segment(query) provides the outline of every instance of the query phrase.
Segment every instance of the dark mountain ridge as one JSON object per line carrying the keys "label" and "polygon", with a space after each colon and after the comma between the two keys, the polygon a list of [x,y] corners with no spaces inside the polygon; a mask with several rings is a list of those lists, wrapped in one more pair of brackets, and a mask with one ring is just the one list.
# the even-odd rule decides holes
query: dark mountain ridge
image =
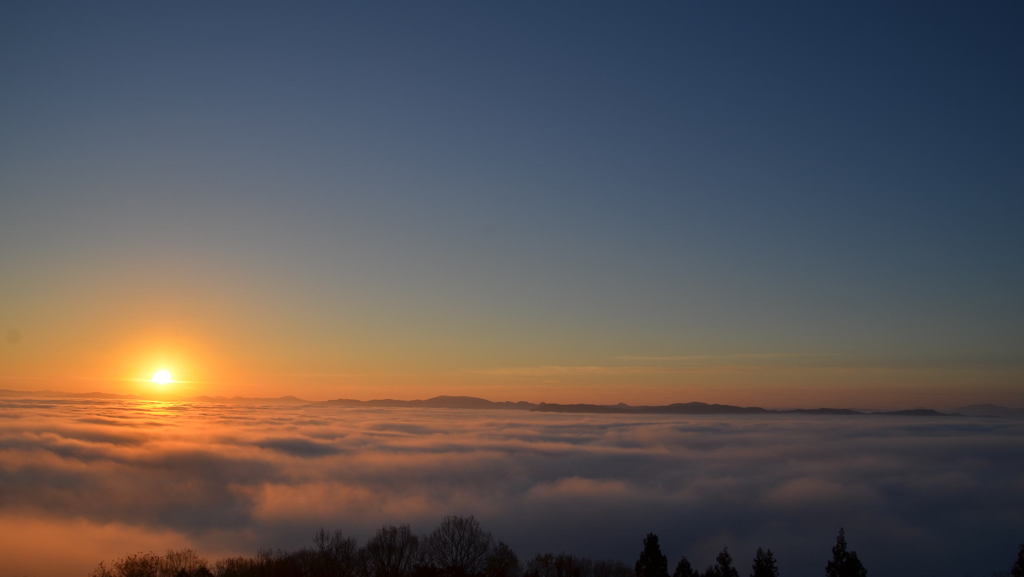
{"label": "dark mountain ridge", "polygon": [[930,409],[920,409],[885,411],[865,411],[843,408],[789,409],[769,409],[753,406],[739,406],[698,402],[676,403],[665,405],[630,405],[623,403],[611,405],[579,403],[574,404],[517,402],[507,401],[497,402],[470,396],[438,396],[422,400],[377,399],[364,401],[353,399],[339,399],[309,403],[312,405],[351,407],[392,407],[462,409],[508,409],[555,413],[638,414],[677,414],[700,415],[745,414],[803,414],[826,415],[891,415],[914,416],[955,416],[957,413],[946,413]]}
{"label": "dark mountain ridge", "polygon": [[[632,405],[621,403],[612,405],[581,403],[535,403],[524,401],[493,401],[478,397],[459,395],[444,395],[415,400],[383,399],[362,400],[345,398],[320,401],[312,401],[289,395],[278,397],[244,397],[200,396],[173,400],[208,402],[257,403],[287,404],[296,406],[425,408],[429,409],[502,410],[521,410],[552,413],[726,415],[760,415],[783,414],[826,415],[960,416],[987,416],[1013,418],[1024,418],[1024,410],[992,405],[976,405],[965,407],[957,412],[944,412],[923,408],[900,410],[860,410],[845,408],[828,408],[768,409],[760,407],[696,402],[675,403],[664,405]],[[26,391],[0,389],[0,397],[51,397],[142,400],[142,396],[104,393],[68,393],[50,390],[42,391]]]}

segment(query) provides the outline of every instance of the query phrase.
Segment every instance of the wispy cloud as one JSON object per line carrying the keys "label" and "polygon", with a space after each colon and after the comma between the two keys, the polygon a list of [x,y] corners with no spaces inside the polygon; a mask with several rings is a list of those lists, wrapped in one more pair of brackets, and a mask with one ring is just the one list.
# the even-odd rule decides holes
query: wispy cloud
{"label": "wispy cloud", "polygon": [[674,368],[652,365],[632,364],[634,365],[549,365],[506,367],[472,370],[466,372],[483,375],[523,377],[572,377],[663,374],[675,372]]}
{"label": "wispy cloud", "polygon": [[834,364],[842,358],[839,354],[758,353],[702,355],[626,355],[615,357],[604,363],[571,365],[537,365],[501,367],[472,370],[467,372],[484,375],[522,377],[586,377],[683,374],[712,367],[745,367],[797,365],[821,365]]}
{"label": "wispy cloud", "polygon": [[828,353],[815,354],[803,353],[736,353],[732,354],[667,355],[627,355],[616,357],[617,361],[674,364],[696,364],[705,365],[767,363],[774,363],[824,361],[834,361],[842,356],[838,354]]}

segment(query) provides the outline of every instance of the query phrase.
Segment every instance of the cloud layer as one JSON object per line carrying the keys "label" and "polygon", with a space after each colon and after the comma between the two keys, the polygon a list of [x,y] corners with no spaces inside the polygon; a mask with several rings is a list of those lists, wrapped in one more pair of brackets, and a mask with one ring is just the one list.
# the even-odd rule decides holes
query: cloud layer
{"label": "cloud layer", "polygon": [[383,523],[410,522],[416,531],[428,532],[444,514],[473,514],[524,558],[545,550],[634,562],[645,532],[657,531],[672,565],[684,553],[700,568],[710,564],[721,546],[728,545],[744,572],[757,545],[774,549],[784,575],[821,575],[837,528],[845,525],[852,546],[874,575],[986,575],[1009,566],[1024,528],[1024,423],[1010,420],[962,418],[770,416],[716,417],[536,414],[527,412],[296,407],[225,404],[7,398],[0,402],[0,554],[19,575],[85,575],[99,560],[135,551],[191,545],[211,556],[253,553],[259,545],[289,548],[306,545],[316,527],[339,528],[363,540]]}

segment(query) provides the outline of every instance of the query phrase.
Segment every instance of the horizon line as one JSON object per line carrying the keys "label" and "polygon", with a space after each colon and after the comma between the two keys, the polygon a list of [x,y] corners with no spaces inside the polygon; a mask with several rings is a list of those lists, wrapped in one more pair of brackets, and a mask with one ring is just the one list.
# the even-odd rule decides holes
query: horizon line
{"label": "horizon line", "polygon": [[367,398],[341,397],[322,399],[310,399],[293,395],[261,396],[227,395],[176,395],[172,393],[148,395],[125,393],[112,393],[100,391],[74,392],[51,389],[39,389],[33,390],[0,388],[0,396],[27,395],[40,395],[82,398],[98,398],[168,402],[191,402],[207,400],[220,401],[271,401],[290,400],[311,404],[319,404],[336,402],[375,403],[387,402],[406,403],[425,402],[440,399],[471,399],[495,404],[570,407],[592,407],[605,409],[623,407],[634,409],[649,408],[665,408],[680,405],[714,406],[756,410],[761,409],[769,412],[842,410],[872,412],[929,410],[944,414],[953,414],[959,409],[979,407],[989,407],[1024,411],[1024,407],[1019,407],[990,402],[969,403],[956,408],[951,413],[925,406],[905,407],[862,407],[811,405],[807,406],[781,406],[739,405],[727,403],[687,400],[655,404],[633,404],[623,401],[612,403],[534,401],[516,400],[494,400],[484,397],[462,394],[439,394],[421,398]]}

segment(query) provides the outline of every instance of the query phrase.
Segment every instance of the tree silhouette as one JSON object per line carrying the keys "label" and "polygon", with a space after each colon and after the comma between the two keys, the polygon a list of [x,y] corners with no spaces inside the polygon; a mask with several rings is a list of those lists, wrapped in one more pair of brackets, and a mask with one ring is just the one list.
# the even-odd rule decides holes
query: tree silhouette
{"label": "tree silhouette", "polygon": [[696,570],[693,567],[686,556],[682,556],[677,564],[673,573],[672,577],[699,577],[700,573]]}
{"label": "tree silhouette", "polygon": [[216,575],[219,577],[246,577],[256,573],[255,562],[253,559],[244,557],[231,557],[219,560],[216,564]]}
{"label": "tree silhouette", "polygon": [[536,555],[527,562],[524,577],[556,577],[555,564],[555,556],[550,553]]}
{"label": "tree silhouette", "polygon": [[451,577],[462,577],[478,575],[484,572],[493,541],[491,535],[482,529],[475,517],[447,516],[435,530],[426,538],[424,556],[428,563],[441,570],[442,574]]}
{"label": "tree silhouette", "polygon": [[110,569],[102,562],[93,572],[91,577],[214,577],[206,562],[192,549],[182,550],[171,550],[162,556],[150,552],[127,555],[113,561]]}
{"label": "tree silhouette", "polygon": [[529,561],[524,577],[587,577],[592,571],[592,561],[565,554],[554,555],[550,553],[537,555]]}
{"label": "tree silhouette", "polygon": [[634,577],[634,571],[625,564],[620,561],[613,561],[606,560],[604,561],[594,561],[591,565],[590,577]]}
{"label": "tree silhouette", "polygon": [[848,551],[844,528],[840,528],[837,537],[836,543],[833,548],[833,559],[826,564],[826,577],[866,577],[867,572],[854,551]]}
{"label": "tree silhouette", "polygon": [[[312,545],[292,552],[262,547],[251,557],[229,557],[210,565],[193,550],[172,550],[163,555],[148,552],[129,555],[98,565],[91,577],[656,577],[668,577],[666,556],[662,552],[657,534],[649,533],[643,538],[643,550],[632,568],[620,561],[597,561],[568,554],[538,554],[523,566],[515,552],[504,542],[495,542],[474,517],[447,516],[422,542],[407,525],[381,527],[362,549],[340,531],[329,533],[322,528],[314,534]],[[844,528],[840,529],[832,549],[833,557],[826,565],[826,577],[866,577],[867,573],[856,553],[848,549]],[[685,556],[681,556],[671,577],[739,577],[728,547],[724,547],[704,573],[696,571]],[[779,577],[777,562],[771,549],[758,547],[752,563],[751,577]],[[1015,563],[1005,577],[1024,577],[1024,544],[1020,544]]]}
{"label": "tree silhouette", "polygon": [[770,549],[763,549],[758,547],[753,561],[751,577],[779,577],[779,573],[774,555]]}
{"label": "tree silhouette", "polygon": [[678,562],[672,577],[699,577],[699,573],[694,569],[687,558],[684,555]]}
{"label": "tree silhouette", "polygon": [[1021,544],[1019,548],[1018,555],[1016,561],[1012,567],[1010,573],[1012,577],[1024,577],[1024,544]]}
{"label": "tree silhouette", "polygon": [[416,560],[419,546],[419,540],[411,531],[408,525],[400,526],[386,526],[377,531],[374,537],[369,540],[363,550],[366,572],[369,577],[406,577],[411,571]]}
{"label": "tree silhouette", "polygon": [[660,548],[658,536],[653,533],[648,533],[644,539],[643,545],[643,549],[635,565],[635,571],[636,577],[668,577],[668,563],[667,558],[662,552]]}
{"label": "tree silhouette", "polygon": [[723,550],[717,555],[715,565],[709,568],[706,574],[709,577],[739,577],[737,569],[733,565],[732,558],[728,551],[728,547],[723,547]]}
{"label": "tree silhouette", "polygon": [[310,573],[312,577],[351,577],[355,574],[357,567],[357,548],[356,543],[353,539],[344,537],[342,531],[338,530],[329,535],[322,527],[314,535],[313,541],[315,548],[312,554]]}
{"label": "tree silhouette", "polygon": [[484,574],[487,577],[520,577],[521,572],[519,559],[515,553],[508,545],[503,542],[499,542],[493,549],[486,559]]}

